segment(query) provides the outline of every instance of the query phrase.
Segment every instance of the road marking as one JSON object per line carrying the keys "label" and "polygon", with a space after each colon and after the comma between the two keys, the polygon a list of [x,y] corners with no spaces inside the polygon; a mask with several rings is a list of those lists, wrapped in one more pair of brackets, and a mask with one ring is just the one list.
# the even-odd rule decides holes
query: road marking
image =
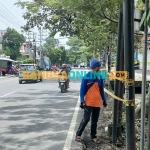
{"label": "road marking", "polygon": [[9,93],[2,96],[0,96],[0,98],[2,98],[12,94],[16,92],[16,91]]}
{"label": "road marking", "polygon": [[78,114],[80,101],[79,100],[79,96],[78,99],[74,112],[73,116],[69,129],[65,143],[63,150],[70,150],[71,146],[74,133],[76,122]]}

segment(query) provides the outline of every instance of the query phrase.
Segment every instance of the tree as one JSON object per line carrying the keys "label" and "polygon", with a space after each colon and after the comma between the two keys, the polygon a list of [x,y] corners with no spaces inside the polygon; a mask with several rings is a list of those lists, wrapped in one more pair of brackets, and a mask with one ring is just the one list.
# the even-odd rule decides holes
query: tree
{"label": "tree", "polygon": [[34,59],[32,58],[28,58],[24,60],[23,61],[24,64],[29,64],[27,63],[31,64],[29,63],[34,63]]}
{"label": "tree", "polygon": [[70,47],[68,54],[70,59],[68,60],[73,63],[88,62],[89,60],[89,54],[91,57],[91,51],[89,51],[89,47],[86,46],[83,40],[82,40],[77,37],[72,37],[72,39],[71,37],[67,43],[68,47],[69,45]]}
{"label": "tree", "polygon": [[44,0],[37,0],[33,2],[23,2],[19,1],[19,2],[15,4],[23,8],[22,9],[26,8],[27,10],[23,17],[27,20],[27,23],[25,27],[22,27],[26,30],[35,26],[43,25],[43,26],[51,31],[51,36],[54,36],[57,32],[61,32],[62,36],[66,35],[70,35],[71,36],[75,35],[84,40],[88,45],[89,46],[94,44],[95,48],[94,52],[96,53],[96,46],[97,48],[101,39],[106,37],[111,33],[109,32],[117,32],[117,29],[118,11],[120,7],[120,3],[123,1],[117,0],[107,1],[101,0],[97,1],[93,0],[82,1],[78,0],[77,1],[65,0],[48,0],[50,1]]}
{"label": "tree", "polygon": [[8,28],[6,33],[5,33],[3,37],[2,44],[4,52],[5,53],[8,55],[10,55],[11,59],[12,59],[16,60],[20,53],[20,48],[22,43],[25,42],[25,37],[21,34],[19,34],[16,30]]}
{"label": "tree", "polygon": [[58,47],[59,40],[55,39],[53,38],[55,37],[50,37],[50,36],[46,39],[46,43],[44,45],[44,53],[45,53],[48,58],[49,56],[50,61],[54,64],[59,62],[59,60],[61,57],[62,50],[63,49],[59,48]]}

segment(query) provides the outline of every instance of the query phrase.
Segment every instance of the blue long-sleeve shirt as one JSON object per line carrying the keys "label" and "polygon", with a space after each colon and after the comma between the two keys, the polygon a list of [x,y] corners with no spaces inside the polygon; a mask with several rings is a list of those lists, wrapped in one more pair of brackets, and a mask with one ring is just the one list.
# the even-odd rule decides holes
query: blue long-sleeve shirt
{"label": "blue long-sleeve shirt", "polygon": [[102,76],[99,74],[101,73],[97,74],[97,76],[96,81],[94,75],[92,72],[88,72],[82,79],[80,89],[80,101],[83,102],[84,102],[85,91],[88,84],[94,82],[95,79],[95,82],[99,83],[97,84],[99,89],[100,89],[100,93],[99,91],[102,100],[105,101],[106,101],[104,93],[104,89]]}

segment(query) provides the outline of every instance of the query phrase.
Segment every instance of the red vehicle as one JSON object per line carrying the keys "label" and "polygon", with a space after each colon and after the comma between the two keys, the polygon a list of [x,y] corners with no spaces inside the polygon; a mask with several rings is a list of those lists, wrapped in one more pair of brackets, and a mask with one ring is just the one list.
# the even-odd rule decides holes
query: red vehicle
{"label": "red vehicle", "polygon": [[4,53],[4,55],[0,55],[0,71],[1,71],[3,76],[7,75],[5,74],[10,74],[12,69],[12,62],[14,62],[14,60],[10,59],[10,57],[5,55]]}

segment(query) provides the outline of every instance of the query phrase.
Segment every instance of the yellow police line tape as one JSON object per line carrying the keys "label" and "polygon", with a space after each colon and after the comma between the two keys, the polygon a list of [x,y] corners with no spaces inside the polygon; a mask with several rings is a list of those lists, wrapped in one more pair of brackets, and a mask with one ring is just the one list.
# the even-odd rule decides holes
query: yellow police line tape
{"label": "yellow police line tape", "polygon": [[109,95],[117,100],[124,102],[126,105],[127,106],[134,106],[134,100],[127,100],[120,98],[112,93],[113,92],[108,91],[105,87],[104,89],[104,93],[105,92]]}

